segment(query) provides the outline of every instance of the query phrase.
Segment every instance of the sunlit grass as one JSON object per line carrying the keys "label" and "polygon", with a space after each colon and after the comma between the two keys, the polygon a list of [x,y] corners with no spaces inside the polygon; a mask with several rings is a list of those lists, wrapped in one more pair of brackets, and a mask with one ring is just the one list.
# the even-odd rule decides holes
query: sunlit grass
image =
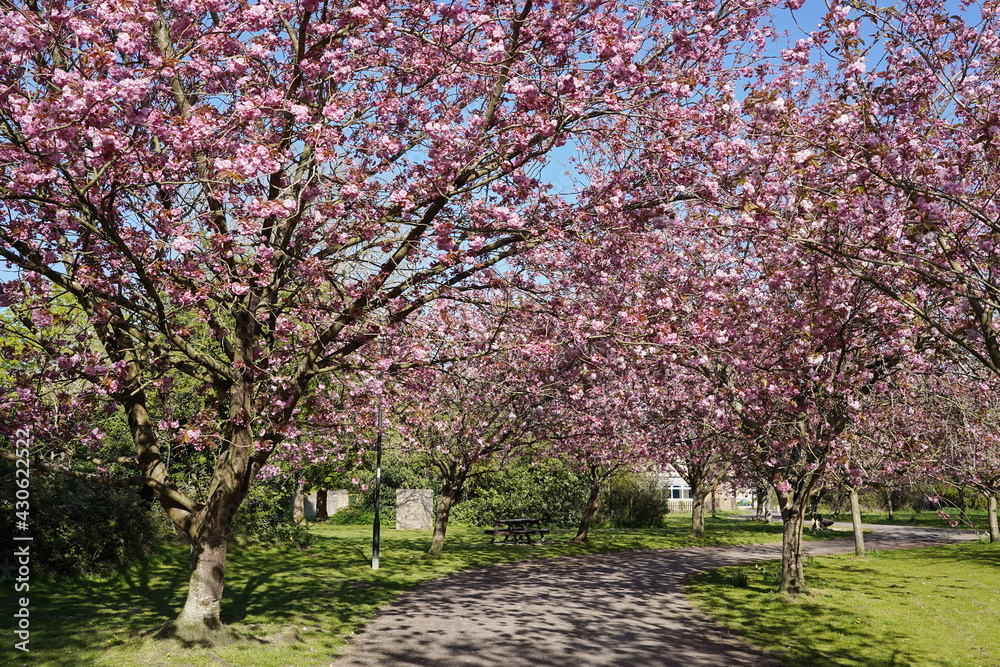
{"label": "sunlit grass", "polygon": [[[32,581],[31,597],[31,652],[27,664],[65,667],[88,665],[127,667],[142,665],[236,665],[305,667],[326,664],[375,613],[405,590],[455,571],[520,560],[627,550],[780,542],[781,525],[708,518],[706,538],[689,539],[689,516],[671,515],[662,529],[594,529],[589,545],[570,545],[574,530],[554,530],[544,545],[521,546],[491,544],[480,528],[451,526],[441,559],[425,557],[430,541],[429,532],[383,529],[379,571],[370,569],[371,531],[369,527],[315,525],[316,544],[305,550],[256,546],[230,547],[223,621],[258,637],[281,636],[289,642],[191,651],[137,638],[138,633],[174,619],[184,600],[188,576],[186,547],[176,546],[163,549],[152,560],[111,577]],[[12,653],[10,641],[0,647],[0,664],[19,664],[24,655]]]}
{"label": "sunlit grass", "polygon": [[[728,628],[792,666],[919,667],[1000,666],[1000,635],[997,620],[1000,616],[1000,546],[976,543],[896,551],[883,551],[867,557],[835,556],[809,558],[805,571],[810,593],[791,600],[777,593],[776,562],[740,568],[727,568],[697,575],[689,581],[686,590],[694,603]],[[747,586],[735,586],[733,572],[738,569],[747,571]]]}
{"label": "sunlit grass", "polygon": [[[917,526],[947,528],[952,527],[969,530],[988,530],[988,518],[985,510],[976,510],[968,511],[964,519],[958,510],[954,508],[945,508],[944,512],[950,517],[944,518],[933,511],[914,512],[910,511],[896,511],[890,520],[887,513],[881,512],[862,513],[862,520],[865,523]],[[850,521],[850,514],[841,517],[842,520]],[[957,522],[957,526],[951,526],[952,521]]]}

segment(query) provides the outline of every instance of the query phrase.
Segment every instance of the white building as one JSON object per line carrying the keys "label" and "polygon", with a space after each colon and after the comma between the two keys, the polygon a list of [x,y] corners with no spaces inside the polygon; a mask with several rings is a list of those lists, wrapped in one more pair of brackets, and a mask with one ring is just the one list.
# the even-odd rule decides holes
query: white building
{"label": "white building", "polygon": [[[654,476],[657,487],[669,490],[669,496],[668,505],[671,512],[690,512],[693,503],[691,493],[691,489],[687,482],[674,471],[672,470]],[[714,507],[719,510],[732,510],[741,505],[752,506],[752,495],[748,493],[733,494],[731,487],[722,483],[716,490],[714,497]],[[706,510],[710,511],[712,507],[712,498],[706,504]]]}

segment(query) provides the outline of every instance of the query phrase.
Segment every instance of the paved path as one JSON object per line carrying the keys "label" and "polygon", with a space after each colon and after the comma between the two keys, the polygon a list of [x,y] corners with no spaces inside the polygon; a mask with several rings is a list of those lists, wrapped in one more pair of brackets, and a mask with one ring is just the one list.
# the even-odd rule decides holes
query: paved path
{"label": "paved path", "polygon": [[[714,547],[632,552],[540,560],[459,573],[412,590],[382,612],[351,642],[346,653],[333,663],[333,667],[481,666],[524,667],[631,667],[752,665],[756,667],[778,667],[777,663],[717,626],[690,606],[681,593],[680,583],[690,574],[707,569],[746,562],[780,558],[780,544],[739,547]],[[976,539],[976,533],[943,529],[868,525],[866,547],[888,549]],[[853,552],[853,541],[846,540],[804,543],[806,556]],[[849,529],[850,524],[837,524],[834,528]]]}

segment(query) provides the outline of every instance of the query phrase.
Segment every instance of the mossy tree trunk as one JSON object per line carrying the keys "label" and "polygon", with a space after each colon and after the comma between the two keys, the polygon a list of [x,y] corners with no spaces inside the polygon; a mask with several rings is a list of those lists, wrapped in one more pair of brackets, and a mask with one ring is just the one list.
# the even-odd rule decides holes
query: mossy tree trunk
{"label": "mossy tree trunk", "polygon": [[698,538],[705,537],[705,512],[711,498],[714,502],[714,494],[719,485],[731,467],[731,462],[725,454],[719,453],[698,461],[679,459],[675,459],[672,463],[674,468],[690,487],[692,503],[691,536]]}
{"label": "mossy tree trunk", "polygon": [[691,534],[693,537],[700,538],[705,536],[705,511],[709,493],[703,485],[698,487],[691,487],[692,505]]}
{"label": "mossy tree trunk", "polygon": [[770,487],[765,483],[755,489],[756,509],[756,519],[769,524],[771,517],[771,511],[770,507],[771,491]]}
{"label": "mossy tree trunk", "polygon": [[[187,512],[171,511],[174,501],[169,489],[158,488],[157,493],[174,523],[184,531],[190,546],[190,573],[188,590],[184,605],[178,617],[155,632],[153,636],[161,638],[175,638],[186,644],[209,646],[230,643],[240,636],[222,624],[221,607],[225,581],[227,548],[233,517],[246,495],[259,461],[254,460],[254,439],[250,424],[253,384],[246,381],[236,383],[230,394],[231,433],[227,444],[221,449],[214,474],[204,502],[187,508]],[[135,438],[135,428],[143,426],[137,420],[132,430]],[[129,420],[140,414],[136,412]]]}
{"label": "mossy tree trunk", "polygon": [[788,480],[775,487],[783,522],[781,580],[779,592],[794,595],[804,592],[806,588],[804,574],[802,547],[802,540],[805,515],[814,491],[815,484],[821,476],[823,465],[808,471],[800,473],[794,480]]}
{"label": "mossy tree trunk", "polygon": [[[805,585],[802,546],[802,539],[806,506],[802,501],[781,506],[781,511],[783,522],[782,554],[780,592],[794,595],[805,591]],[[781,504],[779,495],[779,506]]]}

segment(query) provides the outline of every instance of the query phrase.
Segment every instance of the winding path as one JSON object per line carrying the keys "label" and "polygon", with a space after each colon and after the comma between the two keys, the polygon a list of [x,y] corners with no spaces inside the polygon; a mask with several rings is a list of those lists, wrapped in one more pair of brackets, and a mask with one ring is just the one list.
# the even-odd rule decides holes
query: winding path
{"label": "winding path", "polygon": [[[407,593],[380,613],[353,641],[331,667],[486,666],[519,667],[631,667],[752,665],[756,667],[776,667],[780,665],[720,628],[689,605],[681,593],[681,582],[690,574],[715,567],[780,558],[780,544],[735,547],[710,547],[616,553],[540,560],[464,572],[432,582]],[[866,525],[866,547],[884,549],[924,546],[977,539],[974,532],[903,526]],[[830,540],[804,543],[806,556],[853,552],[852,540]]]}

